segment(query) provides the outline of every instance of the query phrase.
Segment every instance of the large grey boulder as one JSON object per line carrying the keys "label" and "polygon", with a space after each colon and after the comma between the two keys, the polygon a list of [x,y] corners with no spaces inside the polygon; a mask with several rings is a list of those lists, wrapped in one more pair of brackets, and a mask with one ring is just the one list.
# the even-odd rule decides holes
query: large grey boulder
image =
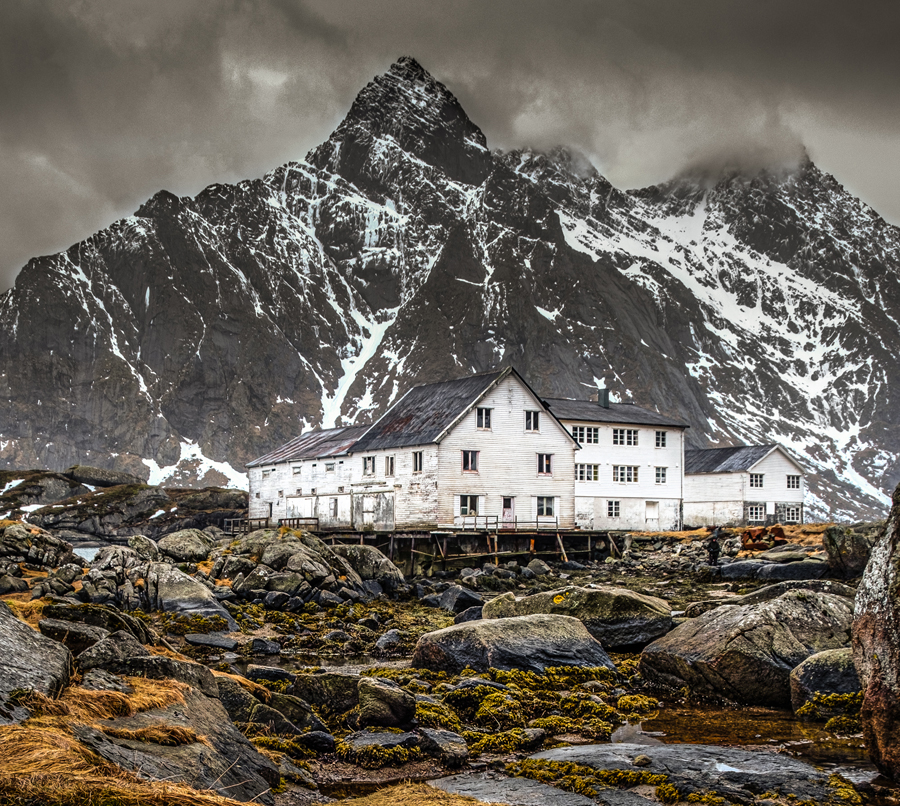
{"label": "large grey boulder", "polygon": [[72,653],[61,644],[43,636],[18,619],[4,602],[0,601],[0,724],[20,721],[28,715],[24,710],[8,702],[9,693],[17,689],[33,689],[51,697],[58,695],[69,682],[73,670]]}
{"label": "large grey boulder", "polygon": [[825,530],[822,537],[823,546],[828,556],[829,565],[833,575],[848,579],[860,577],[864,572],[873,546],[880,534],[881,529],[872,523],[863,528],[832,526]]}
{"label": "large grey boulder", "polygon": [[392,592],[405,584],[405,579],[401,571],[380,551],[372,546],[353,544],[338,545],[332,547],[334,553],[346,560],[363,581],[373,580],[379,583],[385,591]]}
{"label": "large grey boulder", "polygon": [[128,547],[134,551],[144,561],[156,562],[160,560],[160,552],[157,543],[148,537],[139,534],[133,535],[128,539]]}
{"label": "large grey boulder", "polygon": [[[851,647],[829,650],[812,655],[793,669],[790,675],[791,705],[795,712],[818,695],[837,695],[857,694],[861,692],[860,681],[853,662]],[[845,709],[838,709],[827,716],[833,716],[843,713]],[[816,710],[828,710],[824,707]]]}
{"label": "large grey boulder", "polygon": [[157,546],[160,553],[178,562],[198,562],[206,560],[216,541],[210,534],[198,529],[184,529],[166,535],[158,541]]}
{"label": "large grey boulder", "polygon": [[852,615],[852,600],[831,594],[791,590],[774,599],[757,604],[741,606],[725,605],[685,622],[644,649],[640,664],[641,673],[649,682],[677,689],[687,686],[696,693],[745,703],[783,707],[790,706],[790,671],[809,656],[823,650],[840,648],[849,644]]}
{"label": "large grey boulder", "polygon": [[866,746],[872,760],[881,772],[900,782],[900,599],[897,594],[900,589],[900,484],[893,493],[893,505],[883,532],[873,548],[858,590],[853,628],[853,658],[861,683],[864,696],[861,718]]}
{"label": "large grey boulder", "polygon": [[856,591],[853,587],[831,580],[792,580],[784,581],[763,587],[745,595],[712,600],[705,600],[690,604],[686,609],[684,615],[688,618],[694,618],[708,611],[724,605],[735,605],[740,606],[759,603],[774,599],[791,590],[804,590],[813,593],[829,593],[851,599],[855,597]]}
{"label": "large grey boulder", "polygon": [[600,643],[595,640],[579,620],[568,616],[547,614],[536,614],[519,617],[485,620],[462,623],[420,636],[411,663],[412,667],[445,670],[454,675],[469,666],[479,672],[489,668],[530,670],[541,673],[548,667],[563,666],[603,667],[614,669],[613,665]]}
{"label": "large grey boulder", "polygon": [[146,481],[138,476],[126,472],[111,470],[85,465],[74,465],[66,470],[63,474],[77,482],[94,487],[107,487],[123,485],[143,485]]}
{"label": "large grey boulder", "polygon": [[64,645],[74,654],[78,654],[103,639],[110,634],[107,630],[82,623],[66,621],[55,619],[41,619],[38,626],[41,634]]}
{"label": "large grey boulder", "polygon": [[0,529],[0,558],[7,558],[15,562],[25,561],[46,568],[54,568],[79,559],[73,554],[71,544],[58,538],[39,527],[17,521]]}
{"label": "large grey boulder", "polygon": [[194,578],[165,563],[152,563],[148,565],[145,581],[144,597],[147,609],[191,615],[195,613],[205,617],[219,616],[224,619],[229,631],[237,631],[239,627],[233,618],[218,601],[211,590]]}
{"label": "large grey boulder", "polygon": [[589,588],[569,586],[555,591],[543,592],[517,599],[510,593],[500,595],[485,604],[482,613],[484,619],[504,618],[539,613],[549,613],[571,616],[583,622],[592,636],[601,642],[606,649],[617,650],[642,646],[670,631],[674,625],[669,606],[664,600],[612,586]]}
{"label": "large grey boulder", "polygon": [[370,726],[393,727],[408,726],[415,716],[416,706],[415,698],[392,681],[383,678],[361,677],[358,684],[359,706],[359,725],[365,727]]}
{"label": "large grey boulder", "polygon": [[96,554],[90,564],[90,568],[99,572],[110,571],[124,576],[126,571],[145,562],[135,550],[126,546],[112,545],[103,547]]}

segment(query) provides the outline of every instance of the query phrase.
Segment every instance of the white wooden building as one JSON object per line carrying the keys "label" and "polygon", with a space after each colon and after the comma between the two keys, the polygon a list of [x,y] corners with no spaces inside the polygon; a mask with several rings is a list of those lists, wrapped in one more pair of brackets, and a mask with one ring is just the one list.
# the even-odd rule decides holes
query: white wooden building
{"label": "white wooden building", "polygon": [[682,521],[682,490],[684,459],[684,433],[687,423],[632,404],[609,403],[607,390],[601,390],[599,402],[564,399],[547,399],[548,405],[582,447],[575,460],[575,521],[580,528],[595,530],[635,530],[652,531],[680,529]]}
{"label": "white wooden building", "polygon": [[721,525],[725,526],[758,525],[769,523],[804,523],[805,478],[803,468],[783,447],[776,444],[768,444],[685,451],[684,523],[693,526]]}
{"label": "white wooden building", "polygon": [[574,496],[575,453],[580,446],[552,412],[513,368],[411,389],[374,424],[309,432],[249,464],[250,518],[317,517],[320,527],[362,530],[422,529],[453,525],[571,527],[575,525]]}

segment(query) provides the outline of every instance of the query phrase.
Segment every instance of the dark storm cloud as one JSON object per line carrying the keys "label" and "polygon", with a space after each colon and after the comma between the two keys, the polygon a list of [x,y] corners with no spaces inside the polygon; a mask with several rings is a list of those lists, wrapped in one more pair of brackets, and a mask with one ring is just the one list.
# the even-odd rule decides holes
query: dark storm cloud
{"label": "dark storm cloud", "polygon": [[134,209],[161,187],[191,195],[210,183],[256,176],[286,160],[300,158],[338,123],[358,90],[402,53],[412,55],[453,90],[494,147],[546,147],[562,143],[581,149],[615,183],[629,187],[663,180],[682,170],[791,165],[807,147],[814,158],[891,219],[899,220],[900,56],[895,41],[900,15],[894,2],[672,0],[571,0],[567,2],[457,0],[438,4],[409,0],[257,0],[76,1],[6,0],[0,15],[0,288],[7,286],[29,256],[59,250]]}

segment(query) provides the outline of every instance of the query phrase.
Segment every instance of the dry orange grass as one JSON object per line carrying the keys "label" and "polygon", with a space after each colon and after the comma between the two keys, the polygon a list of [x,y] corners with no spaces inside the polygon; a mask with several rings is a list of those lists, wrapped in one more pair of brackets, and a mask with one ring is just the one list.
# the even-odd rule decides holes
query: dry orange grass
{"label": "dry orange grass", "polygon": [[360,798],[339,801],[339,806],[476,806],[499,806],[499,804],[488,804],[467,796],[451,794],[422,783],[403,783]]}
{"label": "dry orange grass", "polygon": [[120,728],[108,726],[99,726],[106,735],[116,738],[141,742],[148,742],[166,746],[177,746],[197,743],[210,744],[205,736],[199,734],[191,728],[159,722],[149,726],[135,729]]}
{"label": "dry orange grass", "polygon": [[30,600],[30,593],[25,592],[18,594],[12,594],[8,597],[4,597],[4,601],[16,617],[36,630],[38,627],[38,623],[42,617],[42,611],[47,603],[44,599],[36,600]]}
{"label": "dry orange grass", "polygon": [[236,674],[215,670],[213,670],[214,676],[228,678],[240,684],[246,691],[267,704],[271,696],[271,691],[267,688],[242,676]]}

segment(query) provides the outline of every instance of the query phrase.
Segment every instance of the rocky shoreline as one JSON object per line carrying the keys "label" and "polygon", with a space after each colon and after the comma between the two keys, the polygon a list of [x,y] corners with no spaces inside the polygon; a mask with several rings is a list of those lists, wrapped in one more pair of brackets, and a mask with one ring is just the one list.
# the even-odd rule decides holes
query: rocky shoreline
{"label": "rocky shoreline", "polygon": [[[720,566],[708,566],[701,534],[633,535],[618,557],[586,564],[533,559],[436,573],[430,578],[408,579],[373,546],[328,544],[308,533],[281,528],[227,538],[215,524],[182,529],[184,510],[169,511],[168,531],[154,539],[125,522],[117,543],[101,547],[86,568],[62,535],[88,497],[133,501],[133,484],[109,486],[0,524],[0,742],[26,741],[25,761],[0,762],[1,796],[21,802],[83,802],[89,781],[159,798],[161,781],[185,788],[158,802],[187,803],[241,801],[287,804],[319,801],[364,784],[383,786],[406,779],[439,780],[444,790],[512,803],[534,796],[550,803],[682,803],[852,803],[861,796],[849,782],[782,755],[710,745],[609,745],[613,731],[651,717],[668,703],[716,702],[787,709],[838,737],[859,734],[862,687],[851,654],[856,572],[879,533],[877,526],[814,528],[785,537],[763,534],[730,536]],[[66,788],[53,771],[76,764],[81,771]],[[888,786],[883,778],[861,789],[868,801]],[[876,546],[892,539],[898,518],[891,517]],[[51,514],[62,527],[55,534],[45,527]],[[867,726],[866,742],[878,741],[877,727]]]}

